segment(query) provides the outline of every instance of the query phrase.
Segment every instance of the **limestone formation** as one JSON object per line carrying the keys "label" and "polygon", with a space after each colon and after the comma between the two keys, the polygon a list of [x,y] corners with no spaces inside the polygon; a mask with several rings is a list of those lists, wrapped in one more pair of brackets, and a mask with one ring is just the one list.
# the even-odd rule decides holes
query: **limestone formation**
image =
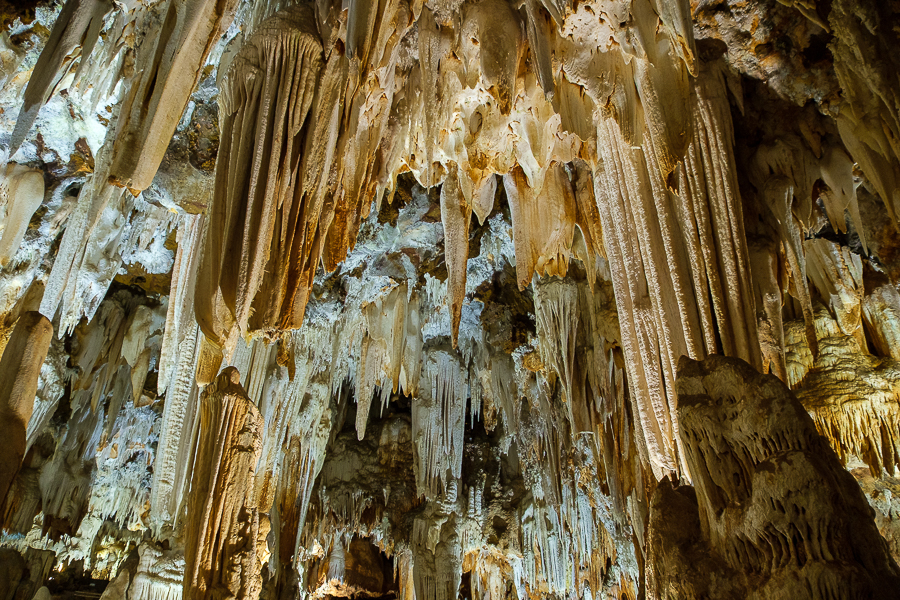
{"label": "limestone formation", "polygon": [[[881,594],[897,578],[878,535],[895,555],[900,517],[894,497],[900,465],[900,91],[896,2],[785,0],[76,0],[16,3],[0,0],[0,339],[4,385],[15,394],[0,476],[0,560],[34,592],[83,594],[82,576],[109,582],[106,598],[396,598],[404,600],[835,596]],[[682,387],[731,376],[720,406],[686,400]],[[679,362],[716,356],[721,369],[680,378]],[[772,394],[763,417],[756,413],[763,392]]]}
{"label": "limestone formation", "polygon": [[199,437],[187,507],[184,583],[184,595],[190,599],[215,598],[222,594],[251,599],[257,598],[261,590],[259,548],[260,515],[252,494],[255,469],[261,451],[262,419],[240,384],[240,375],[234,367],[228,367],[204,391],[200,401]]}
{"label": "limestone formation", "polygon": [[664,521],[673,517],[686,520],[686,528],[651,535],[651,558],[655,563],[649,583],[656,597],[745,597],[747,589],[754,598],[892,597],[900,581],[900,570],[873,521],[873,513],[856,481],[846,472],[795,396],[776,377],[762,375],[739,359],[712,356],[702,361],[680,360],[678,378],[678,412],[688,468],[692,474],[696,493],[673,489],[667,481],[658,489],[651,514],[651,532],[655,521],[670,531],[674,527]]}
{"label": "limestone formation", "polygon": [[5,265],[12,260],[22,242],[33,214],[43,202],[44,194],[44,178],[42,172],[9,162],[0,178],[0,204],[3,212],[2,231],[0,235],[0,265]]}
{"label": "limestone formation", "polygon": [[41,368],[46,357],[53,332],[53,327],[47,318],[35,312],[28,312],[20,317],[0,360],[0,417],[3,423],[3,430],[0,436],[0,452],[4,456],[3,465],[0,469],[0,506],[4,506],[7,493],[20,468],[26,449],[26,428],[31,417]]}

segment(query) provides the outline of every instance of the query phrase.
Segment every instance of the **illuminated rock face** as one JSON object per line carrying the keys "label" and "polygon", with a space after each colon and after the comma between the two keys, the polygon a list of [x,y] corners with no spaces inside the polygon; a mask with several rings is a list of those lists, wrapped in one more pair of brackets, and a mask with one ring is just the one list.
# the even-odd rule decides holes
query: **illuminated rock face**
{"label": "illuminated rock face", "polygon": [[0,567],[28,598],[43,584],[74,588],[81,573],[112,581],[107,593],[131,598],[384,597],[412,600],[645,597],[775,597],[875,595],[896,588],[899,515],[894,495],[900,461],[900,235],[900,132],[896,8],[847,0],[829,2],[609,0],[349,0],[68,0],[0,12],[0,394],[5,437],[0,443]]}

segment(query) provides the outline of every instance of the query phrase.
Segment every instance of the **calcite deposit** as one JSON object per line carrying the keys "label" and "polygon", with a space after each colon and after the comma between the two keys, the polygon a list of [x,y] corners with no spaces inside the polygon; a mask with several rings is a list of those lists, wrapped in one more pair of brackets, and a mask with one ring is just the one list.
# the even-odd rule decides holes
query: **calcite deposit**
{"label": "calcite deposit", "polygon": [[85,594],[110,600],[395,598],[401,600],[894,597],[900,589],[900,289],[900,10],[894,2],[788,0],[41,0],[0,2],[0,600]]}

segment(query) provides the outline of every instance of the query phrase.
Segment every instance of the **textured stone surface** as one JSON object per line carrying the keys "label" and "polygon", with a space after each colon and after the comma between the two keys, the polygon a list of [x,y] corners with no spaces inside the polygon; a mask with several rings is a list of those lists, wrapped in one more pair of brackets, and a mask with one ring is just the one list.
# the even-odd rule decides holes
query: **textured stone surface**
{"label": "textured stone surface", "polygon": [[[690,596],[793,596],[802,577],[844,594],[818,560],[830,551],[849,585],[865,591],[878,570],[852,564],[844,550],[858,546],[835,511],[866,512],[862,489],[876,521],[853,527],[877,550],[876,528],[896,555],[898,438],[900,131],[898,108],[896,1],[580,0],[350,0],[69,0],[0,8],[0,347],[16,343],[15,324],[36,311],[53,325],[43,364],[30,366],[30,418],[16,425],[14,464],[0,542],[29,564],[28,598],[54,573],[55,593],[93,576],[153,600],[216,596],[395,597],[404,600]],[[749,415],[699,425],[678,411],[677,363],[716,354],[737,357],[785,382],[799,399],[781,412],[783,431],[805,441],[814,427],[854,477],[794,447],[790,461],[738,456],[722,435],[760,444],[769,421]],[[710,443],[723,452],[698,456]]]}
{"label": "textured stone surface", "polygon": [[[795,396],[774,376],[761,375],[741,360],[712,356],[702,361],[680,360],[678,382],[678,411],[688,466],[697,492],[674,490],[667,482],[658,487],[651,511],[664,530],[651,534],[651,557],[655,561],[651,583],[660,597],[744,597],[773,598],[804,597],[892,597],[900,579],[900,570],[890,553],[889,545],[879,533],[870,507],[854,478],[846,472]],[[667,537],[662,521],[675,514],[684,514],[685,529]],[[702,554],[708,548],[705,564],[692,561],[692,555]]]}

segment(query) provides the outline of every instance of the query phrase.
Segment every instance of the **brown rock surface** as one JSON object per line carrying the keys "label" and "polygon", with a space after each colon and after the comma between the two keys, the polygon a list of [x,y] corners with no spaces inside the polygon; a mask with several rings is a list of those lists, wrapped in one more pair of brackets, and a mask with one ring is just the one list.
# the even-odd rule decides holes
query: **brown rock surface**
{"label": "brown rock surface", "polygon": [[47,318],[37,312],[28,312],[20,317],[0,360],[0,422],[3,427],[0,438],[0,506],[4,505],[8,490],[20,468],[26,450],[26,429],[33,410],[33,405],[41,369],[47,354],[54,329]]}

